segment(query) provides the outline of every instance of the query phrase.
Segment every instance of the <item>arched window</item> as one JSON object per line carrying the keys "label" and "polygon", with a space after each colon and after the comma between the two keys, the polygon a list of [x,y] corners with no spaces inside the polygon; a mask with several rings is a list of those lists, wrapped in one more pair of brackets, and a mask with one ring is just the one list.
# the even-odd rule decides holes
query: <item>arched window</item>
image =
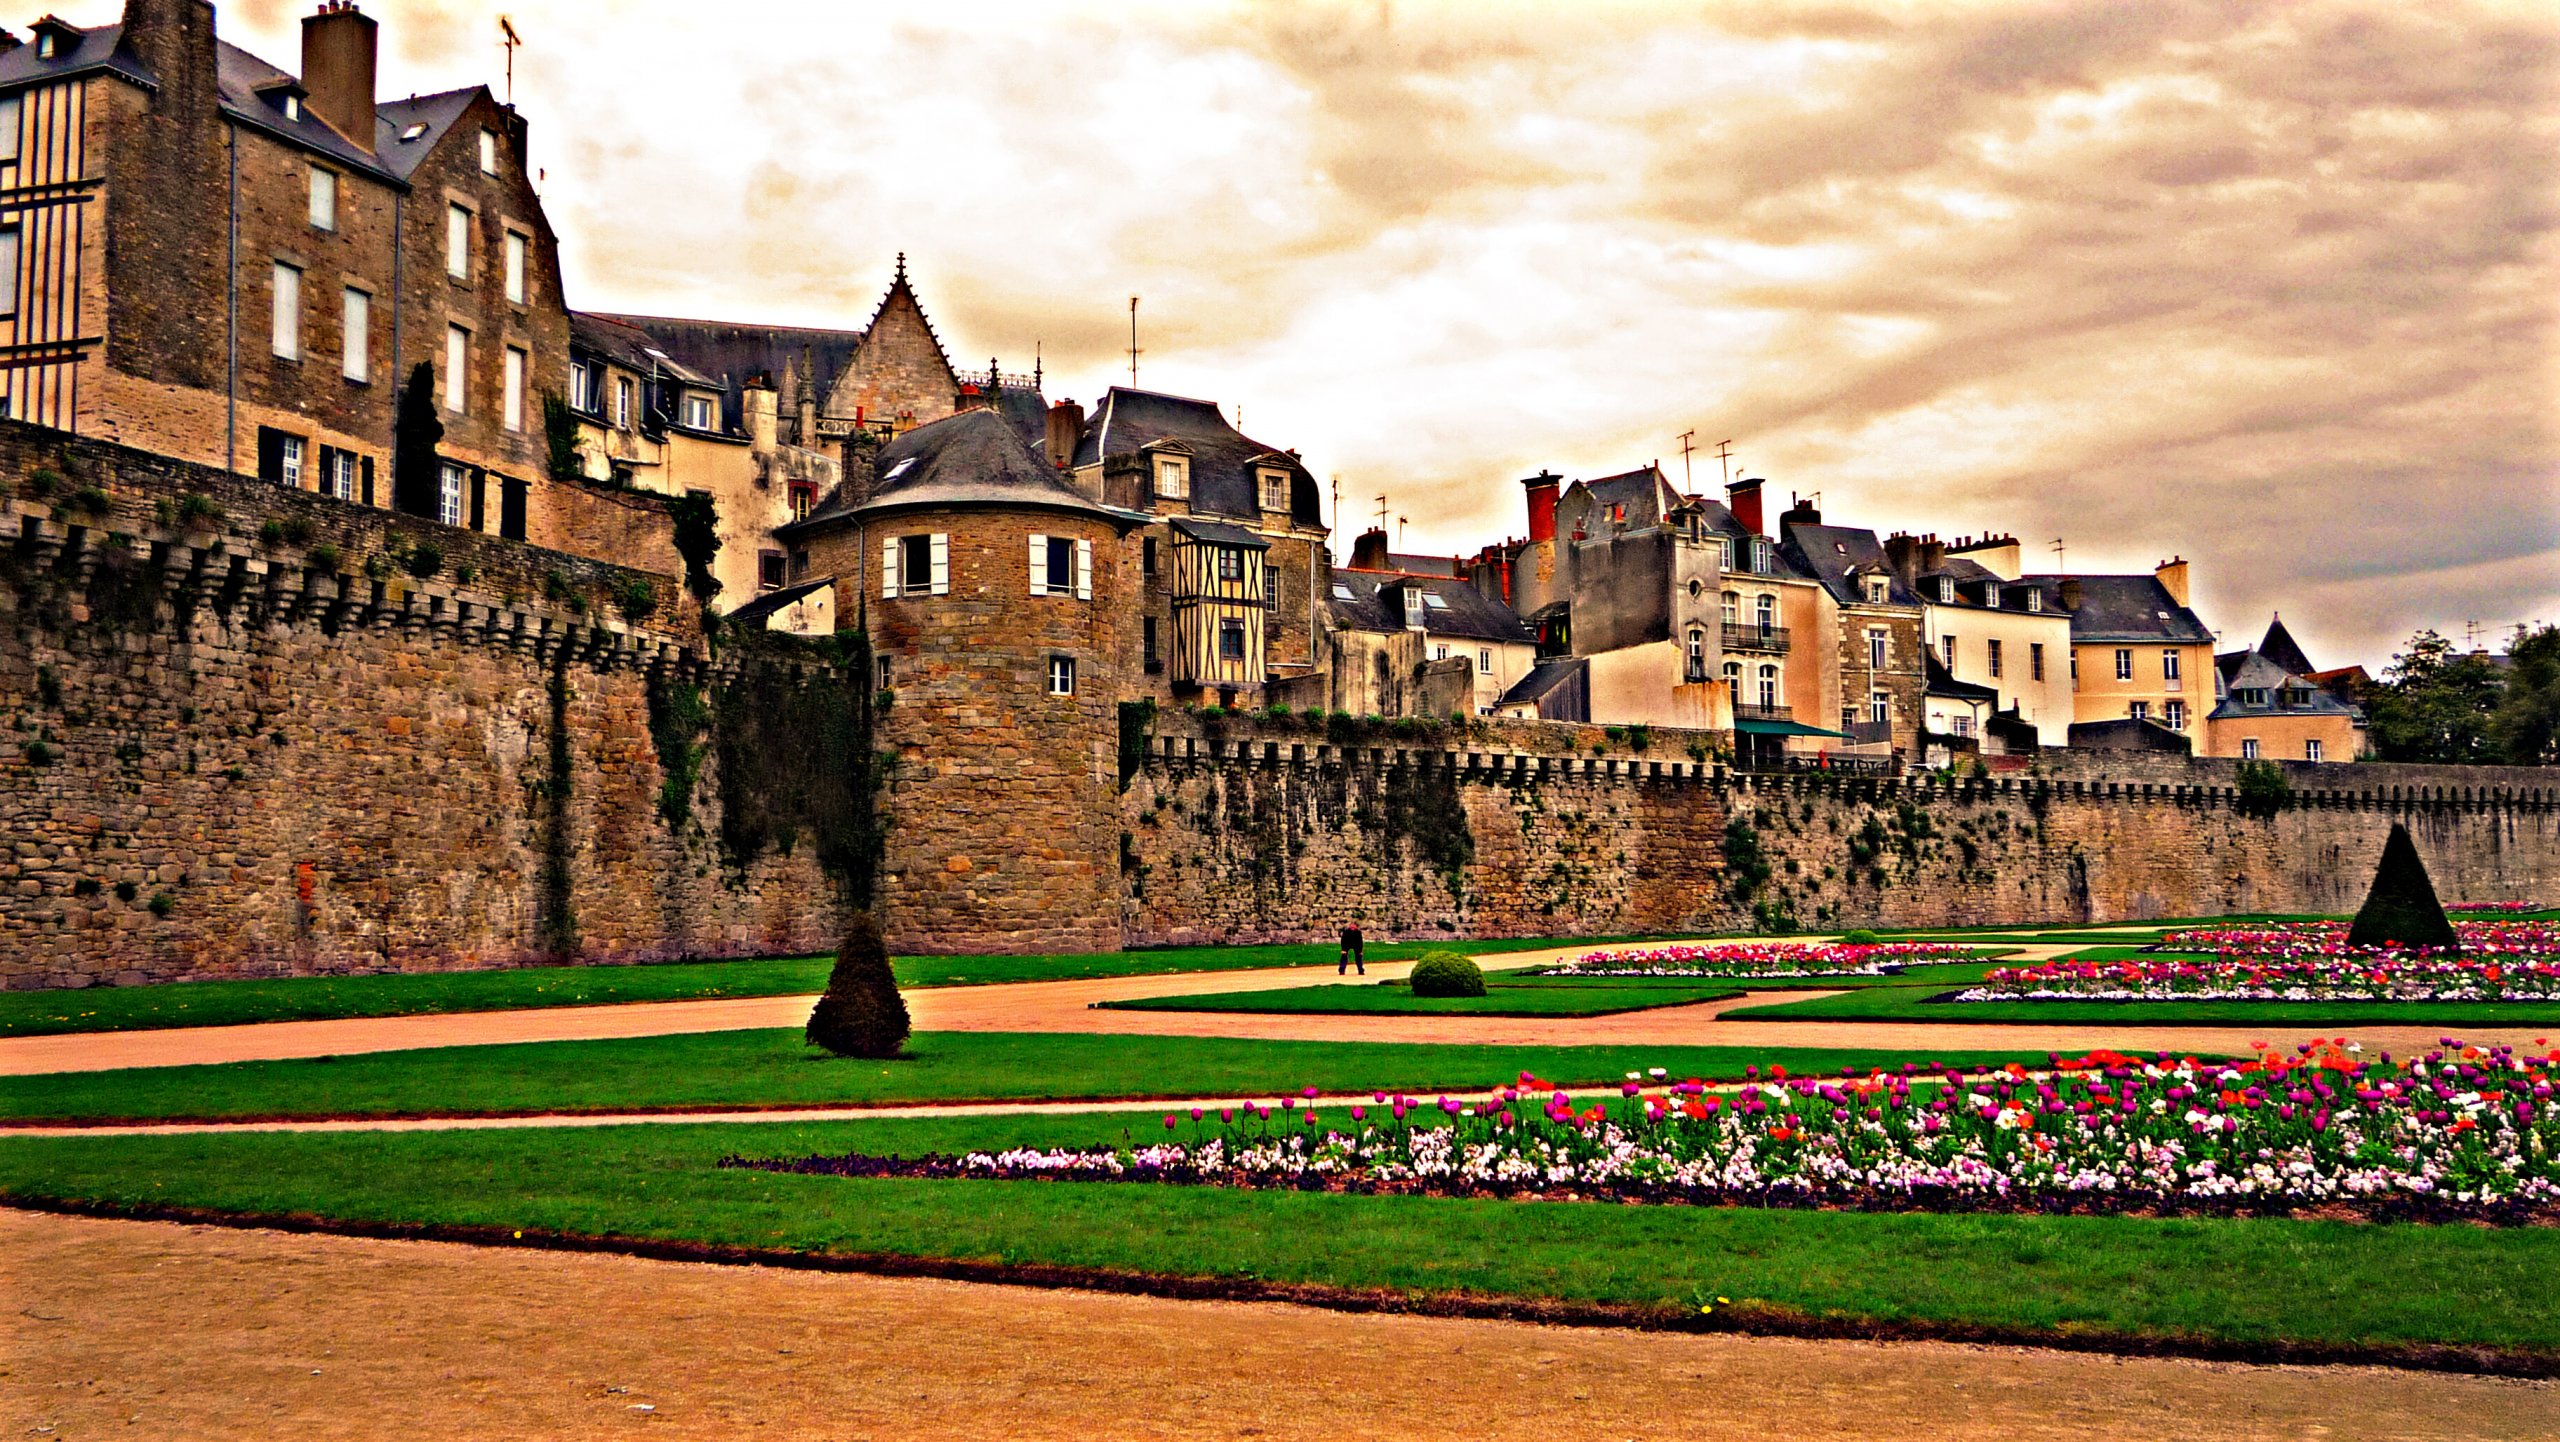
{"label": "arched window", "polygon": [[1740,688],[1742,679],[1740,662],[1728,660],[1723,665],[1724,680],[1729,689],[1732,700],[1738,703],[1742,696]]}
{"label": "arched window", "polygon": [[1739,611],[1739,598],[1736,592],[1724,591],[1720,598],[1720,616],[1723,624],[1729,626],[1737,624]]}
{"label": "arched window", "polygon": [[1692,625],[1687,632],[1686,664],[1684,675],[1684,683],[1703,683],[1707,677],[1704,655],[1705,632],[1703,628]]}
{"label": "arched window", "polygon": [[1761,632],[1765,634],[1774,628],[1775,621],[1776,603],[1774,597],[1765,594],[1758,597],[1756,603],[1756,623]]}
{"label": "arched window", "polygon": [[1779,671],[1775,665],[1763,665],[1758,668],[1757,677],[1758,703],[1763,708],[1774,709],[1779,706]]}

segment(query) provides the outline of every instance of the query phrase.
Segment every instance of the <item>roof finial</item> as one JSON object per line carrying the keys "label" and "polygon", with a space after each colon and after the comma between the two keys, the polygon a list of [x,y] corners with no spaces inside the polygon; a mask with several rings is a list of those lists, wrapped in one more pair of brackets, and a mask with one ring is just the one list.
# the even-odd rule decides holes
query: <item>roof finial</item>
{"label": "roof finial", "polygon": [[905,252],[901,251],[897,253],[893,283],[898,284],[904,284],[907,279]]}

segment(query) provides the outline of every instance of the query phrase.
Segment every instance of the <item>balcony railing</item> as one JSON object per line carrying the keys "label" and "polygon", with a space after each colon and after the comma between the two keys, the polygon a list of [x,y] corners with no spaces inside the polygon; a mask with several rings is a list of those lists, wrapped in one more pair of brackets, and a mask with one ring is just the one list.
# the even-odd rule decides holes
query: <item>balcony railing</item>
{"label": "balcony railing", "polygon": [[1795,719],[1792,709],[1784,705],[1766,706],[1755,704],[1738,703],[1733,707],[1735,719],[1759,722],[1787,722]]}
{"label": "balcony railing", "polygon": [[1847,723],[1841,729],[1847,734],[1847,744],[1866,745],[1891,742],[1892,738],[1892,723],[1888,721],[1855,721]]}
{"label": "balcony railing", "polygon": [[1783,653],[1790,649],[1790,634],[1787,628],[1780,626],[1761,626],[1754,623],[1724,623],[1721,628],[1723,649]]}

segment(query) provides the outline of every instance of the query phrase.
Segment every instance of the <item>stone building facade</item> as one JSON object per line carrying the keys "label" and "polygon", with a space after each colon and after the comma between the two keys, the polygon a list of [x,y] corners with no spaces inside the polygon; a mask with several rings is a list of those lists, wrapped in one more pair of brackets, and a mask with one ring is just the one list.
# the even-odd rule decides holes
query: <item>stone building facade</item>
{"label": "stone building facade", "polygon": [[[554,236],[534,190],[524,119],[479,87],[385,103],[374,96],[376,22],[336,0],[305,20],[301,77],[218,40],[204,0],[128,0],[121,24],[84,29],[48,20],[32,42],[0,55],[0,133],[0,233],[21,257],[0,338],[8,416],[248,474],[356,504],[395,505],[453,526],[564,548],[577,544],[576,501],[556,501],[543,461],[541,395],[565,388],[568,347]],[[420,364],[432,378],[441,465],[407,497],[394,497],[392,456],[399,397]]]}

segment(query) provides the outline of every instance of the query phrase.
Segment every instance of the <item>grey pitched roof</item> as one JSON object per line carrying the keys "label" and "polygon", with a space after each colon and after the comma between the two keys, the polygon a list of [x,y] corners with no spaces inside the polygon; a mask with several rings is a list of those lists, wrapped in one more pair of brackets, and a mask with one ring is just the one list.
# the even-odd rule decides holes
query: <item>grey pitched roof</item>
{"label": "grey pitched roof", "polygon": [[1580,657],[1552,657],[1539,660],[1499,698],[1498,705],[1526,704],[1535,702],[1587,670],[1588,659]]}
{"label": "grey pitched roof", "polygon": [[1224,546],[1255,550],[1268,550],[1269,542],[1257,533],[1236,526],[1188,517],[1176,517],[1169,522],[1172,529],[1195,539]]}
{"label": "grey pitched roof", "polygon": [[1442,604],[1424,606],[1424,630],[1430,636],[1521,644],[1535,643],[1535,632],[1505,607],[1464,582],[1449,578],[1337,569],[1332,574],[1332,590],[1326,595],[1329,612],[1337,622],[1357,630],[1387,632],[1405,630],[1401,605],[1382,602],[1380,592],[1406,586],[1418,587]]}
{"label": "grey pitched roof", "polygon": [[597,317],[645,332],[663,349],[707,375],[722,377],[741,385],[762,375],[778,384],[787,366],[794,369],[804,387],[824,387],[845,370],[867,334],[858,330],[759,325],[615,313],[594,313]]}
{"label": "grey pitched roof", "polygon": [[722,381],[684,364],[666,352],[650,334],[602,314],[571,311],[570,316],[572,346],[644,375],[658,374],[668,376],[686,385],[718,391],[725,388]]}
{"label": "grey pitched roof", "polygon": [[[2351,708],[2320,686],[2261,652],[2242,653],[2228,668],[2219,666],[2224,692],[2210,715],[2218,719],[2252,716],[2351,715]],[[2265,692],[2265,702],[2243,701],[2242,692]]]}
{"label": "grey pitched roof", "polygon": [[2074,722],[2067,729],[2068,744],[2075,749],[2127,750],[2190,754],[2193,744],[2181,733],[2147,718],[2115,718],[2093,722]]}
{"label": "grey pitched roof", "polygon": [[[262,94],[283,87],[299,92],[297,77],[226,41],[216,40],[216,84],[221,110],[233,119],[349,169],[371,173],[383,179],[405,184],[407,175],[348,140],[305,108],[299,118],[291,118]],[[54,56],[39,58],[35,44],[24,44],[0,56],[0,92],[96,73],[111,73],[156,90],[159,81],[135,55],[121,46],[121,24],[86,28],[68,27],[68,41]]]}
{"label": "grey pitched roof", "polygon": [[2154,574],[2127,575],[2032,575],[2021,578],[2044,592],[2048,608],[2059,608],[2063,581],[2077,581],[2081,605],[2072,612],[2074,641],[2130,641],[2166,644],[2210,643],[2211,633],[2191,609],[2175,602]]}
{"label": "grey pitched roof", "polygon": [[1170,440],[1183,442],[1191,456],[1190,504],[1195,511],[1252,519],[1261,514],[1256,468],[1263,465],[1282,466],[1291,472],[1291,519],[1309,525],[1322,524],[1320,499],[1314,478],[1297,458],[1236,431],[1214,402],[1113,386],[1089,418],[1070,461],[1076,469],[1137,452],[1155,442]]}
{"label": "grey pitched roof", "polygon": [[2258,653],[2295,675],[2308,676],[2316,669],[2283,624],[2279,616],[2271,618],[2271,624],[2256,649]]}
{"label": "grey pitched roof", "polygon": [[1999,695],[1998,689],[1955,679],[1933,652],[1924,651],[1924,680],[1925,694],[1967,701],[1997,703]]}
{"label": "grey pitched roof", "polygon": [[[376,150],[385,166],[406,181],[455,126],[474,99],[485,92],[484,86],[471,86],[449,91],[381,103],[376,106]],[[414,137],[404,138],[413,127],[426,127]]]}
{"label": "grey pitched roof", "polygon": [[1084,514],[1120,521],[1136,519],[1104,507],[1076,491],[995,412],[980,407],[913,428],[880,447],[874,459],[876,479],[869,499],[855,502],[841,485],[806,518],[777,528],[776,535],[789,536],[826,528],[857,515],[923,507],[1031,509]]}
{"label": "grey pitched roof", "polygon": [[833,586],[833,576],[817,577],[772,591],[765,592],[727,613],[725,619],[732,621],[762,620],[812,594]]}
{"label": "grey pitched roof", "polygon": [[1861,569],[1884,572],[1888,577],[1887,602],[1898,605],[1918,605],[1920,598],[1894,576],[1878,538],[1872,529],[1801,523],[1785,523],[1783,544],[1791,561],[1820,580],[1838,601],[1847,604],[1865,604],[1854,574]]}

